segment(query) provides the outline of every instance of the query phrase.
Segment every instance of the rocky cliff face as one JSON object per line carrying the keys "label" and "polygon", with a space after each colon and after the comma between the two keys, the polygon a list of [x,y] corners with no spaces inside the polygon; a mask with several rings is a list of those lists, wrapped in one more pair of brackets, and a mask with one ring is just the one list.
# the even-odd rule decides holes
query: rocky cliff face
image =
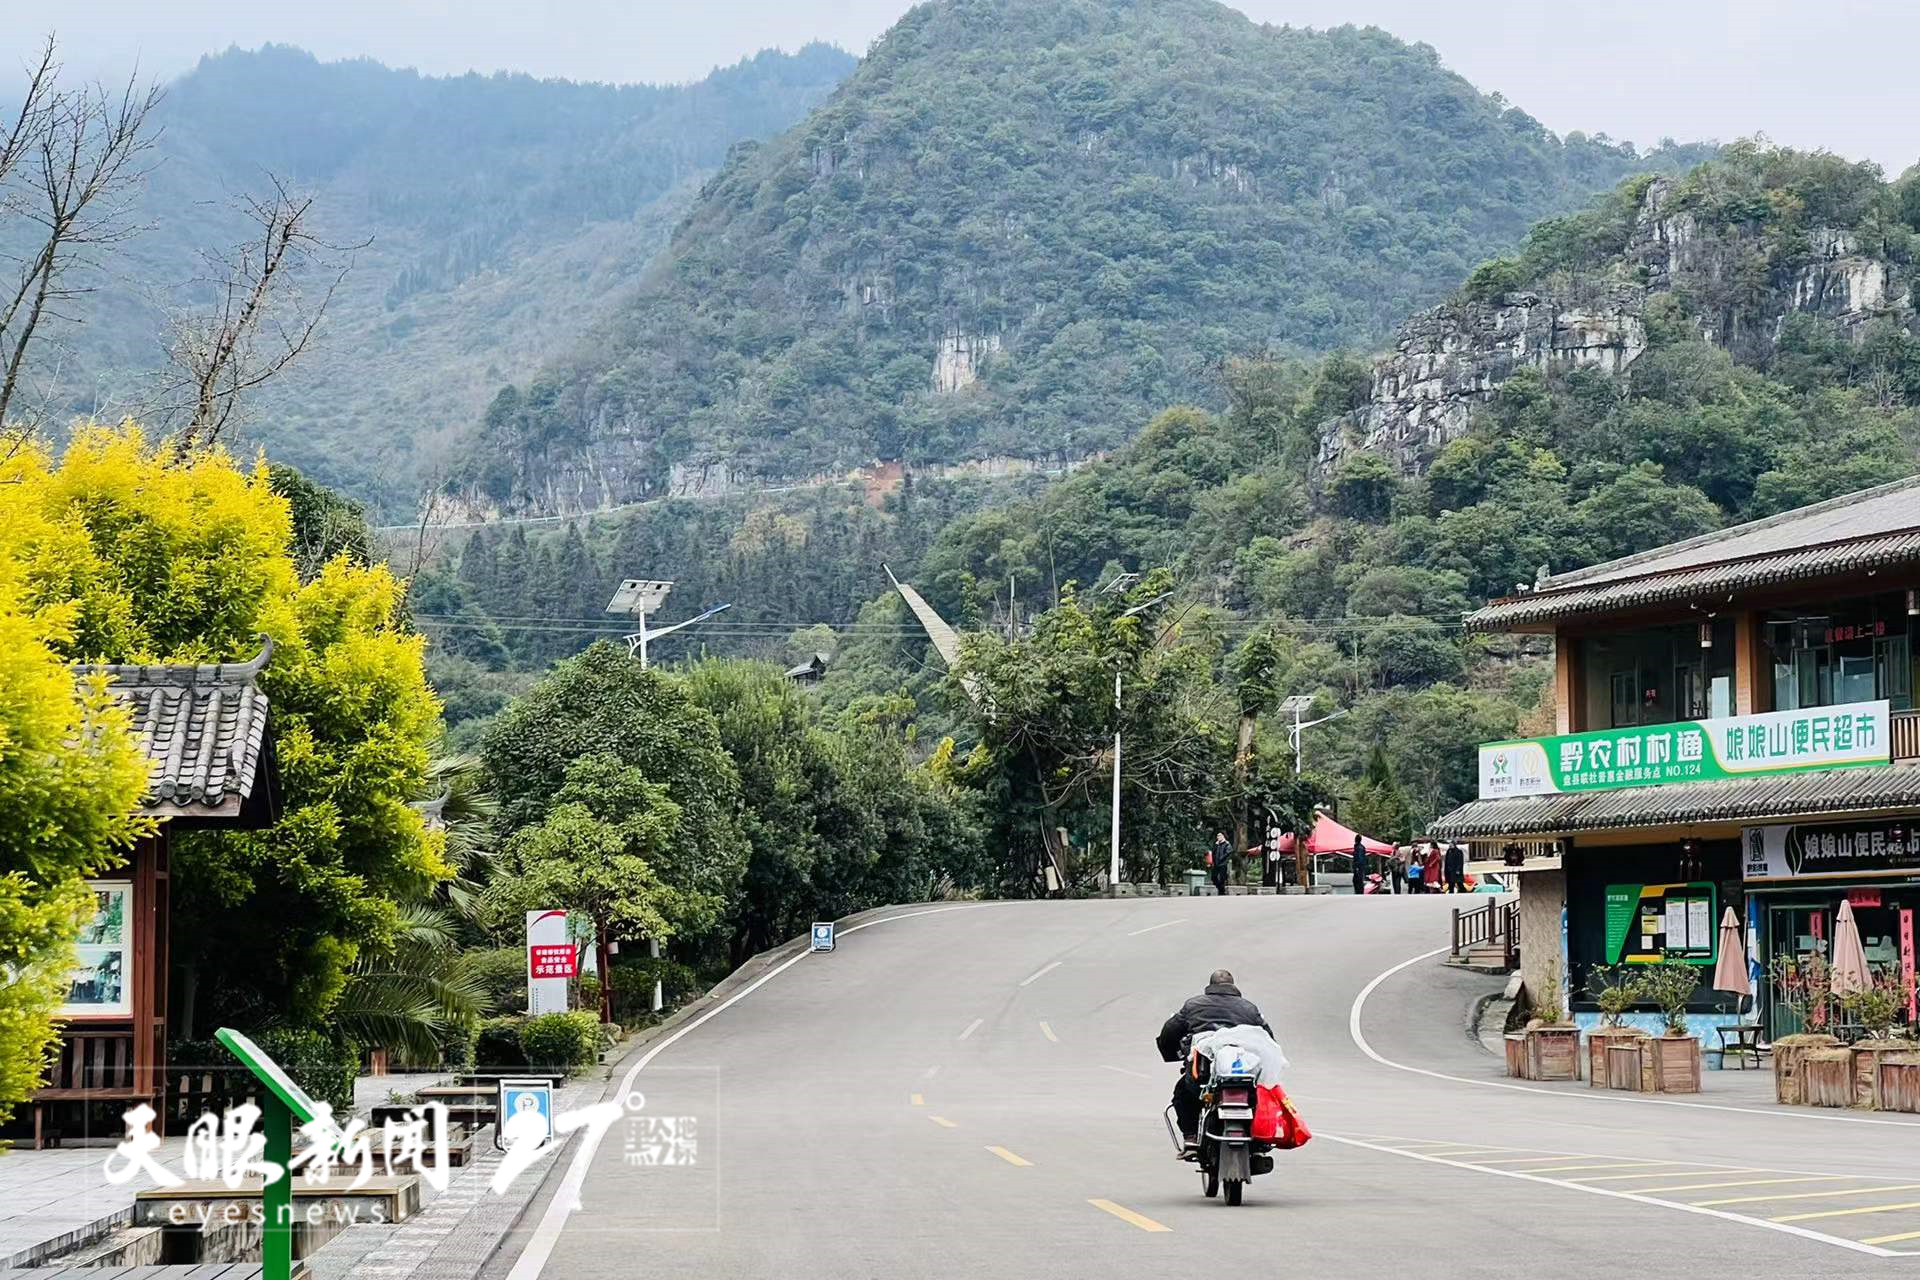
{"label": "rocky cliff face", "polygon": [[1567,281],[1560,289],[1521,289],[1487,301],[1458,299],[1418,314],[1400,328],[1394,350],[1375,361],[1368,404],[1322,426],[1318,461],[1327,466],[1356,450],[1381,451],[1415,474],[1446,444],[1468,430],[1474,408],[1490,400],[1517,369],[1531,366],[1550,376],[1588,367],[1615,374],[1627,372],[1647,346],[1646,309],[1652,298],[1669,293],[1684,299],[1704,339],[1726,347],[1745,360],[1764,361],[1789,314],[1810,313],[1856,339],[1870,322],[1885,315],[1916,328],[1910,281],[1904,270],[1875,255],[1850,229],[1818,228],[1807,234],[1804,249],[1787,265],[1768,263],[1753,234],[1703,228],[1692,214],[1668,208],[1672,184],[1664,178],[1649,184],[1624,254],[1603,277]]}

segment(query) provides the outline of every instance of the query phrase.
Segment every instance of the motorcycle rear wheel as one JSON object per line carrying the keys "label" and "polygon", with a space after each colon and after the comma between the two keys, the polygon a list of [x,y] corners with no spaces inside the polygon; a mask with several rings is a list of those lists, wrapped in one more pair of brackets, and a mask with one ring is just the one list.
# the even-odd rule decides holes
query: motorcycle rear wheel
{"label": "motorcycle rear wheel", "polygon": [[1238,1180],[1228,1180],[1225,1184],[1225,1201],[1228,1206],[1239,1206],[1242,1202],[1242,1198],[1245,1182]]}
{"label": "motorcycle rear wheel", "polygon": [[1217,1167],[1215,1168],[1202,1170],[1203,1192],[1207,1198],[1213,1198],[1217,1196],[1220,1186],[1220,1179]]}

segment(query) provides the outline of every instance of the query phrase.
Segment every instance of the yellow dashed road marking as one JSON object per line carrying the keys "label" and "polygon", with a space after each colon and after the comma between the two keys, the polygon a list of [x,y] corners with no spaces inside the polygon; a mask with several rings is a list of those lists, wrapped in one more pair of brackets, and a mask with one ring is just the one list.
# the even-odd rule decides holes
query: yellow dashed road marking
{"label": "yellow dashed road marking", "polygon": [[1047,1021],[1041,1020],[1039,1024],[1040,1029],[1045,1038],[1051,1042],[1058,1043],[1059,1039]]}
{"label": "yellow dashed road marking", "polygon": [[1920,1239],[1920,1231],[1869,1238],[1860,1242],[1872,1245],[1880,1245]]}
{"label": "yellow dashed road marking", "polygon": [[1775,1222],[1789,1222],[1916,1209],[1920,1209],[1920,1201],[1813,1212],[1775,1217],[1769,1220]]}
{"label": "yellow dashed road marking", "polygon": [[1171,1228],[1107,1199],[1094,1198],[1087,1202],[1093,1206],[1147,1232],[1170,1232]]}
{"label": "yellow dashed road marking", "polygon": [[1673,1192],[1761,1185],[1800,1184],[1844,1177],[1840,1175],[1799,1175],[1797,1176],[1671,1185],[1663,1184],[1629,1190],[1629,1194],[1652,1194],[1665,1195]]}
{"label": "yellow dashed road marking", "polygon": [[1018,1167],[1031,1167],[1031,1163],[1002,1146],[988,1146],[986,1149],[1008,1163]]}
{"label": "yellow dashed road marking", "polygon": [[943,1128],[954,1129],[960,1127],[955,1123],[941,1116],[932,1115],[928,1117],[931,1122]]}
{"label": "yellow dashed road marking", "polygon": [[[1594,1171],[1614,1169],[1622,1169],[1668,1167],[1674,1162],[1664,1161],[1646,1161],[1641,1162],[1590,1163],[1571,1164],[1526,1170],[1529,1174]],[[1630,1177],[1646,1177],[1655,1175],[1639,1174]]]}
{"label": "yellow dashed road marking", "polygon": [[1920,1190],[1920,1184],[1898,1184],[1886,1186],[1874,1186],[1813,1192],[1793,1193],[1773,1195],[1759,1195],[1691,1202],[1696,1207],[1710,1207],[1757,1202],[1817,1198],[1828,1198],[1911,1190]]}
{"label": "yellow dashed road marking", "polygon": [[920,1093],[916,1092],[910,1095],[910,1099],[911,1105],[917,1107],[925,1105],[924,1095]]}

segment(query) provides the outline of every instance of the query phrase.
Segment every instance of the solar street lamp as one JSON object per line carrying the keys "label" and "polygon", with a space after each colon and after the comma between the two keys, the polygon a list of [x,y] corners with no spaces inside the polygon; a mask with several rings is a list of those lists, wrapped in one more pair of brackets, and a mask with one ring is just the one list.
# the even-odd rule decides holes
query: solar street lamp
{"label": "solar street lamp", "polygon": [[1302,717],[1310,710],[1315,699],[1313,695],[1292,695],[1283,700],[1278,709],[1283,713],[1291,713],[1294,721],[1289,731],[1289,739],[1295,753],[1295,773],[1297,778],[1303,772],[1303,759],[1302,740],[1304,730],[1342,717],[1350,713],[1345,709],[1334,712],[1327,716],[1305,721]]}
{"label": "solar street lamp", "polygon": [[672,581],[658,580],[627,579],[620,584],[605,611],[611,614],[624,614],[636,619],[637,631],[623,638],[628,642],[630,656],[637,657],[643,670],[648,666],[648,645],[650,641],[704,621],[731,607],[730,602],[714,606],[691,618],[669,626],[650,630],[646,621],[647,615],[658,611],[673,587]]}

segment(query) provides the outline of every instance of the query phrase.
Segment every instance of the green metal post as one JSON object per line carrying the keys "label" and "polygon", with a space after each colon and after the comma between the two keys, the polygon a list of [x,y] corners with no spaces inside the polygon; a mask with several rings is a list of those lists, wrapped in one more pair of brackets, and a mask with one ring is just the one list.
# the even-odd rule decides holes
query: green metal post
{"label": "green metal post", "polygon": [[281,1174],[264,1184],[262,1191],[262,1259],[264,1266],[263,1280],[291,1280],[293,1255],[293,1218],[292,1175],[289,1168],[292,1152],[292,1112],[287,1105],[270,1094],[263,1100],[264,1160],[281,1167]]}

